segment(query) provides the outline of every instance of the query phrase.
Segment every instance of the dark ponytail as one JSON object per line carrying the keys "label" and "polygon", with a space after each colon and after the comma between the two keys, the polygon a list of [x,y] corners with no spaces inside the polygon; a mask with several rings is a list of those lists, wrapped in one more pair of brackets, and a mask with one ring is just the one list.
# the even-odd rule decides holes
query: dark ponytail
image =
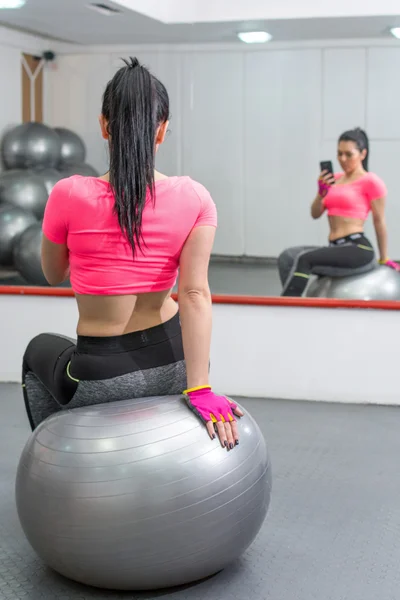
{"label": "dark ponytail", "polygon": [[109,179],[115,198],[114,210],[118,217],[119,224],[135,254],[136,243],[140,249],[142,233],[142,217],[148,192],[152,201],[155,199],[154,184],[155,152],[156,134],[158,126],[166,122],[169,117],[169,101],[168,94],[163,84],[133,57],[128,61],[124,60],[125,66],[119,69],[107,86],[103,98],[102,113],[108,124],[110,160]]}
{"label": "dark ponytail", "polygon": [[369,140],[367,135],[364,130],[358,128],[354,128],[356,129],[347,131],[340,136],[339,142],[344,141],[350,141],[355,143],[359,151],[361,152],[365,149],[367,151],[365,159],[362,162],[363,168],[368,172],[369,154]]}

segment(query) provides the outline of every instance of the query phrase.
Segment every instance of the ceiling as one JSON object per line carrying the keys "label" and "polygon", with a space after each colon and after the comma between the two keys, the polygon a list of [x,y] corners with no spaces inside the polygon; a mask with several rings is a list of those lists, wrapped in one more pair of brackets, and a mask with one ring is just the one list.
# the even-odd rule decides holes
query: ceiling
{"label": "ceiling", "polygon": [[6,26],[62,41],[85,45],[171,43],[226,43],[237,42],[237,31],[265,29],[271,33],[275,41],[293,41],[360,38],[390,38],[389,27],[400,26],[400,16],[386,16],[339,18],[289,19],[265,21],[249,21],[187,24],[165,24],[124,8],[107,0],[100,0],[105,4],[122,10],[114,16],[104,16],[86,7],[90,0],[27,0],[26,6],[19,10],[0,10],[0,25]]}

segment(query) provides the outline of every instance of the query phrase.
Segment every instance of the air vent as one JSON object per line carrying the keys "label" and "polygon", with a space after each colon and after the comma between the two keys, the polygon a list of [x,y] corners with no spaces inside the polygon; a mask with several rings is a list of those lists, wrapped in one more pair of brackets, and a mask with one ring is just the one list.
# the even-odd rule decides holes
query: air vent
{"label": "air vent", "polygon": [[109,6],[103,3],[90,3],[87,7],[101,14],[107,16],[112,16],[121,13],[119,9]]}

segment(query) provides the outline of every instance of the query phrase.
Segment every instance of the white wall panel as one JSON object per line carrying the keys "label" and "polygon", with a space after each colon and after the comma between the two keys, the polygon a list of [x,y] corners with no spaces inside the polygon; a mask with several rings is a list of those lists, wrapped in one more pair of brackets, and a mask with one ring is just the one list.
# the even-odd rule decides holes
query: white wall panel
{"label": "white wall panel", "polygon": [[337,140],[339,135],[344,131],[358,126],[365,127],[367,98],[366,93],[367,71],[367,51],[363,48],[341,48],[337,49],[327,49],[323,51],[322,75],[323,79],[323,139]]}
{"label": "white wall panel", "polygon": [[315,183],[320,158],[319,145],[321,134],[321,52],[317,50],[262,52],[246,55],[245,104],[245,220],[246,224],[245,243],[246,254],[256,256],[276,256],[285,248],[291,245],[320,243],[320,226],[311,220],[309,207],[316,192]]}
{"label": "white wall panel", "polygon": [[219,225],[214,248],[215,253],[231,255],[242,255],[244,250],[243,161],[243,55],[239,52],[225,53],[206,52],[189,54],[184,57],[183,82],[183,99],[182,103],[183,117],[182,139],[183,169],[184,173],[198,180],[209,189],[218,207]]}
{"label": "white wall panel", "polygon": [[[400,321],[396,312],[376,310],[251,306],[213,304],[213,331],[211,347],[211,382],[217,393],[250,397],[324,401],[346,403],[400,404],[398,380],[398,340],[400,336]],[[30,339],[41,332],[52,331],[76,338],[77,309],[74,298],[18,295],[14,296],[0,295],[0,330],[7,343],[0,346],[0,381],[20,381],[22,356]],[[352,344],[343,343],[345,332],[357,341],[357,352]],[[375,352],[372,369],[371,348],[382,348],[382,340],[385,344],[385,352]],[[321,343],[321,332],[327,332],[329,343]],[[241,352],[238,346],[238,330],[241,348],[251,348],[249,352]],[[362,372],[355,386],[355,375]],[[332,376],[332,368],[341,375]]]}
{"label": "white wall panel", "polygon": [[370,137],[382,140],[400,139],[400,110],[399,106],[400,90],[400,48],[372,48],[368,50],[368,62],[367,115],[367,127]]}
{"label": "white wall panel", "polygon": [[67,55],[61,56],[57,59],[57,68],[49,72],[47,77],[48,85],[47,120],[51,126],[63,126],[71,129],[83,138],[87,147],[87,162],[91,164],[101,172],[105,172],[108,164],[107,144],[101,137],[98,120],[101,110],[102,97],[107,82],[111,75],[111,63],[110,54]]}
{"label": "white wall panel", "polygon": [[[383,178],[388,188],[388,193],[386,205],[386,219],[388,231],[388,248],[389,256],[393,259],[400,259],[400,205],[399,201],[400,195],[400,182],[398,174],[399,170],[400,144],[400,140],[396,141],[373,141],[371,145],[370,170],[373,171]],[[372,219],[370,219],[369,226],[367,230],[370,235],[374,237]],[[375,246],[377,245],[374,239]]]}
{"label": "white wall panel", "polygon": [[0,137],[3,133],[9,126],[20,124],[22,115],[22,90],[21,67],[21,54],[22,50],[15,48],[4,46],[0,46],[0,72],[3,83],[0,98]]}

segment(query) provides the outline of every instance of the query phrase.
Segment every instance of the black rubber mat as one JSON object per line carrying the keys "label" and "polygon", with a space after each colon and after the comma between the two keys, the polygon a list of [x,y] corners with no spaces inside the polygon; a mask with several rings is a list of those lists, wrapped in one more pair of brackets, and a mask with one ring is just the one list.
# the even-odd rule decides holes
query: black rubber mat
{"label": "black rubber mat", "polygon": [[19,455],[29,433],[18,385],[0,385],[0,599],[58,600],[133,599],[167,598],[178,600],[398,600],[400,585],[400,479],[399,458],[400,454],[399,409],[387,407],[338,405],[267,400],[246,400],[242,403],[253,413],[268,440],[273,466],[273,499],[269,516],[257,540],[240,561],[211,579],[183,589],[141,594],[103,592],[84,587],[64,579],[46,568],[35,555],[22,534],[16,514],[14,499],[14,478]]}

